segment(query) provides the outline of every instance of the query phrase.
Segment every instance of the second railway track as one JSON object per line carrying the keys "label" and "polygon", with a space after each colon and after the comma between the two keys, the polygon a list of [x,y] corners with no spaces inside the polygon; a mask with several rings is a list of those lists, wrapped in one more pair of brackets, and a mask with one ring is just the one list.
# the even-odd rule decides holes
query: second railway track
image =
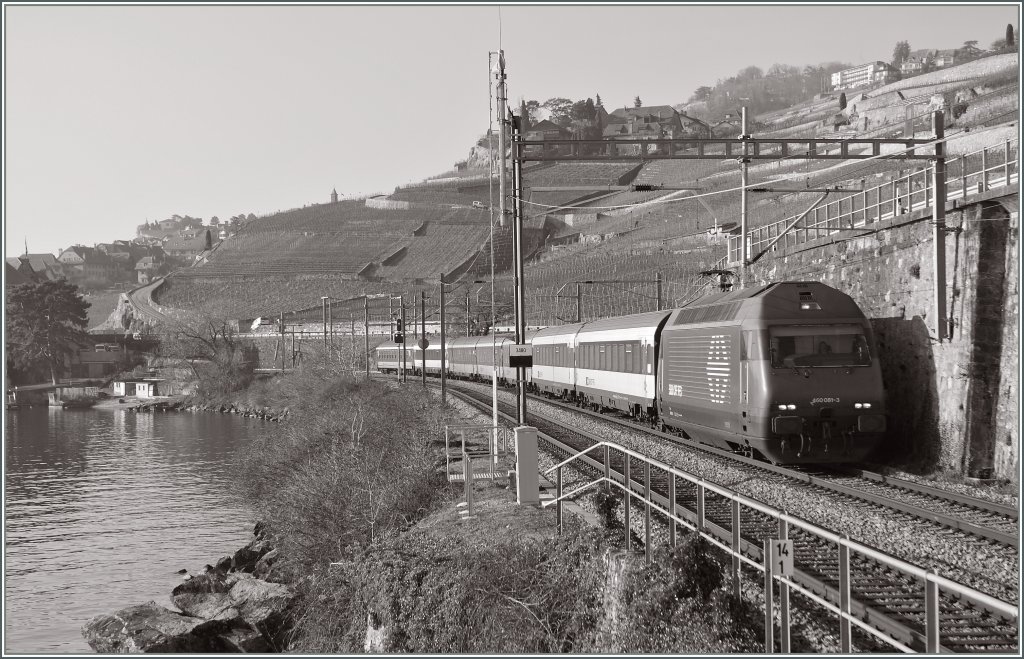
{"label": "second railway track", "polygon": [[[985,527],[977,517],[994,516],[1000,524],[1016,526],[1016,510],[984,502],[981,513],[973,499],[930,488],[884,478],[870,472],[829,474],[787,469],[749,459],[754,468],[883,506],[999,543],[998,531]],[[855,556],[849,565],[851,610],[866,624],[880,630],[907,647],[920,651],[925,649],[925,585],[919,580],[896,574],[874,560]],[[944,593],[941,602],[941,649],[948,652],[1015,652],[1018,647],[1016,618],[1010,619],[982,593],[976,597]],[[795,530],[789,534],[794,543],[798,579],[812,593],[837,605],[840,601],[840,559],[832,546],[816,537]],[[728,499],[700,494],[695,487],[678,487],[675,492],[675,511],[694,521],[702,517],[708,531],[725,540],[732,539],[733,511]],[[533,411],[529,418],[555,452],[565,456],[577,454],[601,438]],[[746,509],[739,521],[742,551],[753,561],[762,561],[762,540],[778,535],[777,520]],[[914,491],[914,497],[938,497],[948,509],[942,513],[926,509],[921,502],[885,502],[890,491]],[[651,476],[652,499],[669,506],[667,477],[656,473]],[[489,409],[491,399],[473,388],[453,383],[462,395]],[[612,456],[610,470],[624,483],[625,460]],[[626,426],[629,430],[642,432],[646,429],[621,419],[595,414],[598,419]],[[585,460],[597,473],[604,469],[598,456]],[[630,487],[638,491],[645,486],[631,476]],[[668,441],[678,439],[656,431],[647,431]],[[749,460],[711,448],[712,453]],[[953,520],[956,515],[974,515],[973,519]],[[514,415],[513,405],[498,404]],[[640,465],[634,461],[632,474],[639,474]],[[591,414],[569,406],[569,411]],[[1016,540],[1002,544],[1016,547]]]}

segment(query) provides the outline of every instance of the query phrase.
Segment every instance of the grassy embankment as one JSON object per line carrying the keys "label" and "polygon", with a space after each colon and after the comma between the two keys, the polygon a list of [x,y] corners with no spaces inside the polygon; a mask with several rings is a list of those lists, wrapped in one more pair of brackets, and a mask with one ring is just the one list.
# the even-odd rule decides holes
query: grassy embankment
{"label": "grassy embankment", "polygon": [[615,588],[608,589],[606,553],[622,535],[621,528],[610,534],[571,523],[565,536],[555,536],[552,512],[515,505],[512,493],[491,483],[478,483],[476,519],[461,522],[454,506],[463,488],[449,485],[444,474],[443,437],[445,423],[466,423],[473,412],[440,409],[434,396],[415,386],[340,378],[312,364],[302,370],[256,386],[245,395],[250,402],[293,412],[286,423],[269,426],[240,459],[239,482],[274,535],[282,555],[274,577],[294,583],[301,592],[289,649],[300,652],[347,653],[363,651],[369,628],[378,628],[377,648],[397,652],[580,652],[584,651],[713,652],[756,650],[760,633],[750,606],[733,600],[723,586],[723,559],[700,543],[686,542],[674,553],[663,549],[652,568],[628,559]]}

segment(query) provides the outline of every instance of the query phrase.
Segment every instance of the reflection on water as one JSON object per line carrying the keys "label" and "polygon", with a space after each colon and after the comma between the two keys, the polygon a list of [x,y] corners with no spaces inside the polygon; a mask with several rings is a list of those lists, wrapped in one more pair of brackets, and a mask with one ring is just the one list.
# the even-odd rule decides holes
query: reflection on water
{"label": "reflection on water", "polygon": [[151,600],[170,607],[169,592],[182,578],[175,572],[183,567],[194,571],[247,543],[253,520],[232,489],[229,463],[249,432],[257,432],[260,422],[231,415],[209,414],[133,414],[120,410],[70,410],[35,408],[8,412],[5,436],[6,480],[5,497],[5,650],[11,652],[89,652],[79,629],[92,616]]}

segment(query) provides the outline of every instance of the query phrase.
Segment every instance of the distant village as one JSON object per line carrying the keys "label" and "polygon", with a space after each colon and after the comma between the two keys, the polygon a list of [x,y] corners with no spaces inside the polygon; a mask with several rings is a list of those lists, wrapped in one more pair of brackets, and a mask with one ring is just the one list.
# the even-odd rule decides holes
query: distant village
{"label": "distant village", "polygon": [[256,218],[253,214],[235,216],[222,223],[215,215],[205,226],[202,219],[189,216],[174,215],[168,219],[145,223],[137,227],[136,236],[130,240],[115,240],[109,243],[98,243],[92,246],[75,245],[59,250],[56,255],[47,253],[29,253],[27,244],[24,255],[6,258],[6,281],[11,284],[33,281],[54,280],[63,278],[85,290],[101,290],[123,285],[143,285],[178,268],[189,266],[202,261],[220,242],[234,234],[245,221]]}

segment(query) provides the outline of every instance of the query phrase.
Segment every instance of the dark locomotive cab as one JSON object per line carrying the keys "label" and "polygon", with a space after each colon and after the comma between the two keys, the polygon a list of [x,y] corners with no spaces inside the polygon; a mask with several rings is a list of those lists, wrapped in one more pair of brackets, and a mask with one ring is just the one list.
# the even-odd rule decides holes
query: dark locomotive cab
{"label": "dark locomotive cab", "polygon": [[700,441],[749,454],[757,453],[775,463],[842,462],[862,460],[880,441],[885,431],[884,390],[869,322],[850,297],[823,284],[784,282],[706,297],[673,312],[661,335],[659,410],[662,423]]}

